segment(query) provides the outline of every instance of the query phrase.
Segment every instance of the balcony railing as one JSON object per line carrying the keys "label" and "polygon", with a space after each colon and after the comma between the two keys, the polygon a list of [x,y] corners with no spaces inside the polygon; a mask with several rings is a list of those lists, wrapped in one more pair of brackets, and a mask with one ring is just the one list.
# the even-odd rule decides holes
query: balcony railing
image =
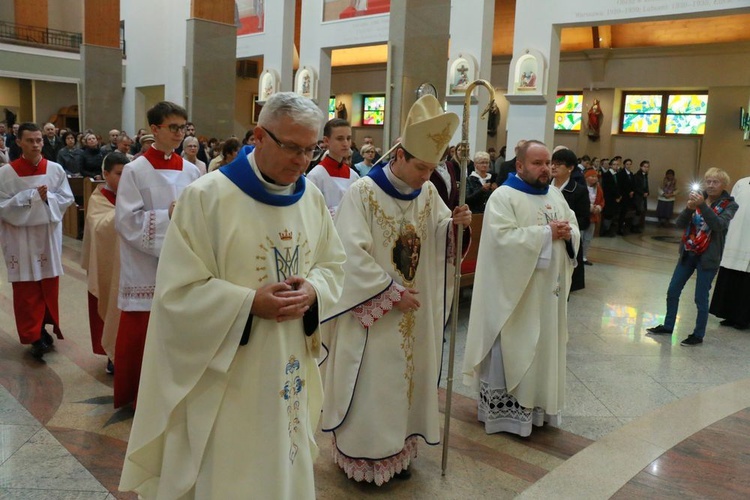
{"label": "balcony railing", "polygon": [[[72,32],[47,28],[43,28],[0,21],[0,42],[5,42],[26,45],[49,48],[71,52],[79,52],[83,37],[81,33]],[[125,56],[125,42],[121,39],[121,47],[124,58]]]}

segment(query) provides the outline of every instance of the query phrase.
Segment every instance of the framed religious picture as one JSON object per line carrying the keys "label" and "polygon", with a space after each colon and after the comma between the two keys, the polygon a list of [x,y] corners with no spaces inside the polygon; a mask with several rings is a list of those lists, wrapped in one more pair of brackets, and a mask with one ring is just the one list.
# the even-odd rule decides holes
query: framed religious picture
{"label": "framed religious picture", "polygon": [[447,95],[463,95],[469,83],[476,79],[477,65],[475,59],[470,54],[459,54],[449,66],[448,82],[446,91]]}
{"label": "framed religious picture", "polygon": [[252,100],[251,119],[251,123],[254,124],[258,123],[259,114],[260,114],[263,104],[264,103],[260,102],[257,94],[252,94]]}

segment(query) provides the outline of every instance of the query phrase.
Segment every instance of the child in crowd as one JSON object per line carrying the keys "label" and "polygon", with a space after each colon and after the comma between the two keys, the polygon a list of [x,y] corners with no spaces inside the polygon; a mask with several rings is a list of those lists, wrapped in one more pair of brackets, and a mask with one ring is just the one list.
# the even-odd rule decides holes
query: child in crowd
{"label": "child in crowd", "polygon": [[88,201],[82,251],[81,266],[88,274],[88,309],[93,353],[108,356],[106,373],[114,374],[115,343],[120,317],[120,312],[117,306],[120,266],[119,239],[114,223],[116,195],[120,179],[124,166],[130,160],[119,151],[111,153],[105,157],[102,169],[105,183],[94,190]]}

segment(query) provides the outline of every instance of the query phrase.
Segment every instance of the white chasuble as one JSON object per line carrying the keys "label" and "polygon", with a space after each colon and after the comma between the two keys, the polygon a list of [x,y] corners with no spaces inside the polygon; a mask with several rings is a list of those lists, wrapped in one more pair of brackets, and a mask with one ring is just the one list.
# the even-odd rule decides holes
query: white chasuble
{"label": "white chasuble", "polygon": [[[31,166],[25,159],[21,158],[12,163],[0,168],[0,241],[5,259],[9,282],[41,281],[42,279],[53,278],[64,274],[61,258],[62,246],[62,218],[67,208],[75,201],[68,183],[66,173],[59,164],[42,159],[38,167],[39,174],[30,173]],[[37,188],[42,185],[47,185],[47,201],[42,200]]]}
{"label": "white chasuble", "polygon": [[[440,431],[437,388],[441,362],[443,331],[452,294],[452,257],[448,259],[453,235],[450,212],[431,183],[427,182],[415,199],[399,199],[387,193],[369,175],[354,183],[341,201],[335,222],[347,254],[344,292],[328,323],[323,324],[326,335],[330,330],[329,355],[324,365],[326,394],[323,415],[322,430],[334,432],[337,452],[349,458],[377,460],[393,457],[403,451],[408,437],[421,436],[429,444],[440,443]],[[421,306],[417,311],[402,313],[392,305],[400,299],[399,287],[414,288]]]}
{"label": "white chasuble", "polygon": [[[563,240],[552,241],[547,226],[551,220],[567,220],[572,228],[571,244],[574,256],[579,242],[579,233],[575,217],[559,190],[549,189],[547,194],[528,194],[506,184],[497,189],[488,200],[483,222],[469,323],[463,370],[466,384],[478,390],[480,363],[487,358],[499,334],[506,390],[525,408],[541,407],[552,416],[562,408],[564,396],[567,332],[567,301],[574,261],[570,256]],[[546,255],[551,244],[551,255]]]}
{"label": "white chasuble", "polygon": [[721,267],[747,273],[750,272],[750,231],[745,230],[750,224],[750,209],[747,204],[750,204],[750,176],[737,181],[732,190],[731,195],[740,206],[731,222],[726,237],[724,249],[721,262]]}
{"label": "white chasuble", "polygon": [[[316,357],[321,349],[319,332],[306,337],[302,319],[280,322],[253,317],[247,345],[240,345],[257,288],[297,275],[305,278],[315,288],[320,315],[330,310],[341,294],[345,255],[322,196],[315,187],[300,180],[294,203],[276,207],[238,187],[228,174],[254,175],[246,157],[242,156],[220,171],[206,175],[187,188],[180,199],[167,234],[158,269],[156,290],[147,335],[137,409],[119,489],[136,491],[145,498],[286,499],[313,499],[315,495],[312,463],[317,453],[314,437],[322,402],[322,388]],[[254,186],[264,190],[257,177]],[[286,198],[290,196],[272,195],[268,198]]]}

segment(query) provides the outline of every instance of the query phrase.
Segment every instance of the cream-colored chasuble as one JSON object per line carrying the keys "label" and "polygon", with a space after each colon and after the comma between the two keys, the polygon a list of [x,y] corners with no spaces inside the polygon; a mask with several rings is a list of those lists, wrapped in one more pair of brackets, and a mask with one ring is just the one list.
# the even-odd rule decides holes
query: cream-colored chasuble
{"label": "cream-colored chasuble", "polygon": [[117,306],[120,270],[119,236],[114,226],[115,207],[102,193],[103,186],[98,186],[89,198],[85,224],[81,258],[81,267],[87,271],[88,291],[98,299],[98,313],[104,324],[101,342],[103,348],[109,358],[114,360],[116,337],[119,324],[120,312]]}
{"label": "cream-colored chasuble", "polygon": [[[345,255],[322,196],[310,183],[295,203],[275,207],[248,195],[222,172],[210,173],[189,186],[180,198],[164,243],[157,275],[157,283],[145,349],[138,404],[119,489],[136,491],[145,498],[252,499],[311,499],[315,497],[312,463],[318,451],[313,438],[322,405],[322,389],[316,358],[320,349],[319,332],[305,336],[302,319],[282,322],[254,317],[247,345],[239,346],[257,288],[296,274],[305,278],[315,287],[320,315],[329,312],[341,293]],[[251,155],[229,165],[237,173],[254,161]],[[265,183],[256,177],[255,187],[265,192]]]}
{"label": "cream-colored chasuble", "polygon": [[[567,301],[574,261],[569,255],[564,240],[552,241],[547,225],[552,220],[566,220],[571,224],[574,255],[579,241],[579,233],[575,217],[559,190],[551,189],[545,195],[527,194],[504,184],[491,195],[485,211],[473,292],[463,370],[466,384],[478,390],[480,383],[480,364],[494,355],[501,355],[501,377],[507,391],[523,407],[529,409],[539,407],[548,415],[555,415],[563,408],[566,362],[567,324]],[[551,256],[544,255],[545,246],[551,243]],[[500,349],[492,349],[499,337]]]}
{"label": "cream-colored chasuble", "polygon": [[[336,218],[336,225],[347,253],[344,292],[324,330],[332,332],[328,347],[331,352],[324,365],[326,386],[322,427],[335,435],[339,464],[356,480],[366,479],[381,483],[408,466],[412,445],[406,441],[411,436],[421,436],[427,443],[436,444],[440,441],[440,424],[437,387],[441,361],[443,330],[452,294],[452,266],[448,263],[451,214],[430,182],[426,183],[417,197],[411,200],[398,199],[386,193],[369,177],[364,177],[353,184],[342,200]],[[404,314],[392,305],[401,299],[393,284],[416,289],[421,306],[417,311]],[[392,457],[399,459],[398,465],[385,461],[386,471],[375,471],[375,478],[368,478],[351,459],[381,460]]]}

